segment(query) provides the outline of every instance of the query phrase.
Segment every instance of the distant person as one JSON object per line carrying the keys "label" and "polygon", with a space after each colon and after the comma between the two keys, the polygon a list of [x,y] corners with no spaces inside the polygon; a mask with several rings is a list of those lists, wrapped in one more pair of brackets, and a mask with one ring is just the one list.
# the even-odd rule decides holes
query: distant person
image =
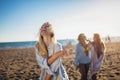
{"label": "distant person", "polygon": [[107,38],[110,43],[111,41],[109,34]]}
{"label": "distant person", "polygon": [[41,74],[39,80],[69,80],[65,70],[62,64],[61,57],[67,54],[67,52],[66,51],[62,49],[62,45],[60,43],[56,42],[55,41],[54,30],[53,32],[52,25],[49,23],[47,22],[43,24],[40,29],[39,39],[36,45],[36,58],[37,62],[41,69]]}
{"label": "distant person", "polygon": [[95,33],[93,38],[93,42],[91,42],[91,46],[90,49],[91,47],[90,53],[91,51],[91,59],[90,70],[89,68],[90,71],[88,75],[89,79],[88,77],[88,80],[97,80],[97,75],[99,72],[103,61],[105,50],[105,46],[102,40],[101,39],[100,35],[97,33]]}
{"label": "distant person", "polygon": [[105,40],[106,38],[106,42],[111,42],[111,39],[109,35],[107,36],[106,36]]}
{"label": "distant person", "polygon": [[81,33],[82,34],[79,34],[78,38],[78,42],[76,46],[75,54],[75,58],[74,63],[77,68],[77,70],[78,68],[81,74],[81,80],[87,80],[87,77],[90,63],[90,55],[88,49],[88,42],[87,42],[85,34]]}

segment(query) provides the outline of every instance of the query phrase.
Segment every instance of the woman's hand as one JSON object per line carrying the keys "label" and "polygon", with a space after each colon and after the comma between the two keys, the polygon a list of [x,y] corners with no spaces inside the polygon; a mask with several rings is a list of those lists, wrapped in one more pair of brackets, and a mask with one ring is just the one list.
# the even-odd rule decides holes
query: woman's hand
{"label": "woman's hand", "polygon": [[68,50],[62,50],[60,51],[61,55],[59,56],[63,57],[68,55],[69,54]]}
{"label": "woman's hand", "polygon": [[51,65],[54,61],[60,57],[62,57],[68,55],[68,51],[66,50],[61,50],[59,51],[51,56],[50,58],[49,56],[47,63],[49,64],[47,65]]}

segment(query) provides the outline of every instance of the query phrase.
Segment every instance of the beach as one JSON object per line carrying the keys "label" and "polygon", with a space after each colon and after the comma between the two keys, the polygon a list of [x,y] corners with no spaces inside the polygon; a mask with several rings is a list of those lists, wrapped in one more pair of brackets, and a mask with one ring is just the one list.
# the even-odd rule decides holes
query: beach
{"label": "beach", "polygon": [[[0,80],[38,80],[40,75],[40,68],[37,63],[36,60],[35,56],[35,52],[34,48],[26,48],[22,49],[8,49],[0,50]],[[101,70],[97,78],[99,79],[97,80],[120,80],[120,42],[116,42],[112,43],[106,43],[106,51],[105,56]],[[68,46],[64,46],[65,49],[69,49],[70,51],[68,56],[63,58],[63,64],[66,70],[70,80],[80,80],[80,76],[81,76],[78,70],[76,70],[76,66],[75,68],[73,61],[74,63],[75,50],[75,46],[71,46],[72,45]]]}

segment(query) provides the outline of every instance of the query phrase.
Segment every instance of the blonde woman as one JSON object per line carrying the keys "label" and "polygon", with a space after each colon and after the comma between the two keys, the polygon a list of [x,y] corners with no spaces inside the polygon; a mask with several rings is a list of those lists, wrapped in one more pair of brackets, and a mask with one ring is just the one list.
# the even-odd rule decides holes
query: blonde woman
{"label": "blonde woman", "polygon": [[88,40],[87,42],[85,34],[81,33],[78,37],[78,44],[76,45],[75,58],[74,63],[77,68],[77,70],[78,68],[81,74],[81,80],[87,80],[87,77],[90,63],[90,55],[88,50],[89,46],[88,45]]}
{"label": "blonde woman", "polygon": [[100,35],[97,33],[95,33],[93,38],[93,42],[91,42],[91,47],[90,45],[91,50],[90,48],[91,55],[91,59],[90,70],[89,68],[90,71],[88,75],[89,78],[87,79],[92,80],[97,80],[97,74],[99,73],[102,63],[104,56],[105,50],[105,46],[102,40],[101,39]]}
{"label": "blonde woman", "polygon": [[36,50],[36,56],[37,62],[41,69],[41,74],[39,80],[68,80],[68,77],[64,68],[62,64],[61,57],[67,54],[67,52],[66,51],[62,49],[62,45],[59,43],[55,41],[54,30],[53,32],[52,25],[48,22],[47,22],[43,24],[40,29],[40,33],[38,42],[37,42],[35,50]]}

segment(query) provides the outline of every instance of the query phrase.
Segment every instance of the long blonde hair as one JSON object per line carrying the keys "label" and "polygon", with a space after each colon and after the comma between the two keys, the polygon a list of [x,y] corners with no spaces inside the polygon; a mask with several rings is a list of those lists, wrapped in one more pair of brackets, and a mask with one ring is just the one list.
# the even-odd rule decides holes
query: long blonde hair
{"label": "long blonde hair", "polygon": [[98,59],[102,53],[102,55],[103,55],[105,51],[105,45],[102,40],[99,34],[97,33],[95,33],[94,36],[95,39],[96,37],[96,41],[93,41],[93,43],[95,50],[97,53]]}
{"label": "long blonde hair", "polygon": [[[43,40],[43,35],[42,37],[39,30],[39,39],[37,43],[36,44],[36,48],[37,48],[40,55],[45,58],[48,58],[48,51],[46,46],[45,45],[44,41]],[[52,26],[49,22],[45,22],[47,23],[44,23],[41,27],[49,26],[51,28],[49,29],[50,33],[52,42],[52,44],[55,44],[55,40],[54,33]]]}

